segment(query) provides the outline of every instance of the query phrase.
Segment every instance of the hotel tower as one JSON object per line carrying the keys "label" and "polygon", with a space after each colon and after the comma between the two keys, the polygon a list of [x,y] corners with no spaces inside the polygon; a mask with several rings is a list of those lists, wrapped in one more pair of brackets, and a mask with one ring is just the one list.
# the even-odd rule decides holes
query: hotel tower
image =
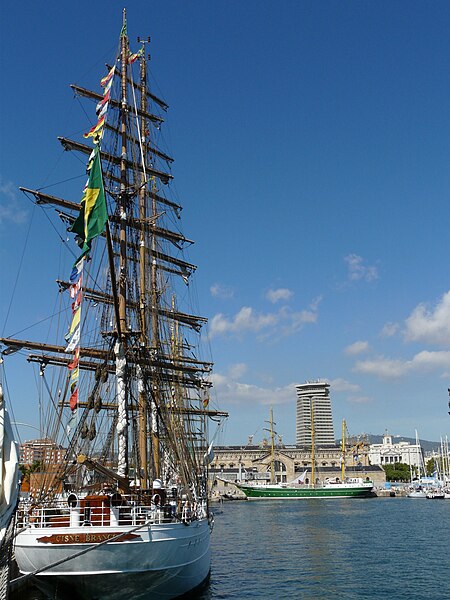
{"label": "hotel tower", "polygon": [[330,394],[330,384],[319,381],[314,381],[296,385],[297,397],[296,428],[296,444],[300,446],[311,446],[312,442],[311,431],[311,421],[312,413],[314,413],[314,422],[315,446],[319,447],[336,445],[334,434]]}

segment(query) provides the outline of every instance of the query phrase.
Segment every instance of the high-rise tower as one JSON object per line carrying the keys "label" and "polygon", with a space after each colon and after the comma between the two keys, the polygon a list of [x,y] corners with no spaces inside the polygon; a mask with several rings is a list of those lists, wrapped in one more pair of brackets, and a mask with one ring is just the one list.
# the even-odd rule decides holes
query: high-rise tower
{"label": "high-rise tower", "polygon": [[319,381],[307,382],[296,386],[297,394],[296,433],[296,444],[303,446],[311,446],[312,441],[311,430],[311,421],[312,411],[314,411],[314,420],[315,446],[335,446],[335,442],[330,395],[330,384]]}

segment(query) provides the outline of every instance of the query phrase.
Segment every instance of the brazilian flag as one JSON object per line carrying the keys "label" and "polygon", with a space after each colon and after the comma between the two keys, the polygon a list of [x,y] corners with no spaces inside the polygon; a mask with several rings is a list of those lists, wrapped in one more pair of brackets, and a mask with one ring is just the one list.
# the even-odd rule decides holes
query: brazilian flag
{"label": "brazilian flag", "polygon": [[90,252],[92,240],[103,232],[108,218],[105,193],[104,189],[101,165],[100,151],[97,145],[94,150],[94,156],[91,162],[88,181],[84,190],[81,202],[79,214],[72,226],[69,230],[77,234],[78,238],[78,243],[82,251],[80,258]]}

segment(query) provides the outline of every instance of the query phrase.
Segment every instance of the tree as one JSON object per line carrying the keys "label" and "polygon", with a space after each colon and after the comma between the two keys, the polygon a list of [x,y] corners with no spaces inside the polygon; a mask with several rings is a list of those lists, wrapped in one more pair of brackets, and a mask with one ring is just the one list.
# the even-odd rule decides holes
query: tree
{"label": "tree", "polygon": [[28,465],[20,464],[19,467],[22,472],[23,478],[23,480],[29,483],[30,479],[30,475],[33,473],[41,471],[42,467],[42,461],[36,460],[30,465]]}
{"label": "tree", "polygon": [[426,464],[426,473],[428,476],[432,476],[436,469],[436,463],[434,458],[432,458],[428,460]]}
{"label": "tree", "polygon": [[392,464],[387,464],[383,466],[386,474],[386,481],[399,481],[406,482],[410,481],[410,467],[405,463],[394,463]]}

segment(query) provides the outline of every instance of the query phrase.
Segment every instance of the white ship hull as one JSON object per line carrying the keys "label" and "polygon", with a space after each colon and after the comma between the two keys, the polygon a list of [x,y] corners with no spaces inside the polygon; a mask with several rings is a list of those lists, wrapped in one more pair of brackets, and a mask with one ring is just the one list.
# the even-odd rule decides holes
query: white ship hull
{"label": "white ship hull", "polygon": [[426,494],[424,491],[420,490],[416,490],[409,492],[407,495],[408,498],[420,499],[424,499],[426,498]]}
{"label": "white ship hull", "polygon": [[[131,540],[106,543],[86,553],[41,572],[37,576],[44,586],[70,588],[72,597],[83,600],[148,599],[154,600],[175,598],[199,586],[208,576],[210,569],[210,528],[207,520],[203,519],[186,525],[182,523],[165,523],[147,526],[133,533],[140,538]],[[92,543],[53,543],[42,539],[51,536],[53,540],[76,539],[87,534],[94,540],[96,534],[105,534],[105,527],[84,527],[30,528],[18,535],[16,541],[16,557],[21,573],[31,573],[55,563],[92,546]],[[132,527],[113,527],[113,534],[130,531]]]}

